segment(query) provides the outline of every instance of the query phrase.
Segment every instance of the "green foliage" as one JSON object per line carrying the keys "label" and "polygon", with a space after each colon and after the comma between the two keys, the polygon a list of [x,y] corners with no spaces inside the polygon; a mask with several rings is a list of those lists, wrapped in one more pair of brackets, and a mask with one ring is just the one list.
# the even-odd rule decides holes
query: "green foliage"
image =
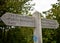
{"label": "green foliage", "polygon": [[1,32],[3,33],[0,33],[0,43],[33,43],[33,38],[32,40],[33,34],[33,32],[34,28],[29,27],[31,28],[27,27],[18,27],[9,29],[6,31],[6,28],[5,31],[1,30],[0,31]]}
{"label": "green foliage", "polygon": [[[54,19],[58,21],[59,25],[59,27],[55,30],[48,30],[48,31],[52,31],[52,33],[56,33],[52,35],[54,36],[52,38],[51,35],[49,35],[50,37],[51,38],[55,41],[50,42],[53,43],[60,43],[60,1],[57,2],[59,3],[53,4],[52,3],[52,8],[49,10],[42,13],[46,14],[46,18],[50,19]],[[46,32],[47,30],[44,31]],[[46,35],[48,36],[47,33]],[[47,32],[49,33],[51,32]],[[49,40],[48,39],[48,41],[49,41]],[[51,41],[51,40],[50,39],[50,41]]]}
{"label": "green foliage", "polygon": [[[35,5],[34,4],[30,4],[31,0],[3,0],[1,1],[0,1],[2,4],[2,6],[0,3],[0,16],[4,14],[6,12],[10,12],[20,14],[29,14],[29,10],[30,12],[33,8],[31,7]],[[5,3],[3,3],[3,2],[4,2]]]}
{"label": "green foliage", "polygon": [[10,29],[7,34],[7,43],[33,43],[32,36],[33,38],[33,28],[22,27],[20,28]]}
{"label": "green foliage", "polygon": [[55,42],[56,43],[56,31],[51,29],[43,29],[43,43],[54,43]]}

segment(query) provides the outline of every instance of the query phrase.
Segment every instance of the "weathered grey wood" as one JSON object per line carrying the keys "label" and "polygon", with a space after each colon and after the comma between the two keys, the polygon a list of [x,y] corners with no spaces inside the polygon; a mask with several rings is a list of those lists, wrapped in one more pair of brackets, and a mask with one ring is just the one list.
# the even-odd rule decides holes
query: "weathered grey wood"
{"label": "weathered grey wood", "polygon": [[7,25],[14,26],[23,26],[30,27],[34,27],[34,18],[31,16],[24,16],[16,14],[10,13],[5,13],[1,18],[3,22]]}
{"label": "weathered grey wood", "polygon": [[[5,13],[1,18],[0,16],[0,22],[2,18],[2,20],[6,25],[15,26],[21,26],[32,27],[36,27],[34,25],[36,24],[34,23],[35,21],[34,22],[35,17],[29,16],[24,16],[16,14],[10,13]],[[48,28],[52,29],[50,28],[57,29],[59,25],[57,21],[55,20],[45,19],[41,19],[41,24],[42,28]]]}
{"label": "weathered grey wood", "polygon": [[35,42],[34,40],[34,43],[43,43],[42,40],[42,33],[41,24],[41,20],[40,13],[36,12],[32,15],[35,17],[35,25],[34,36],[38,37],[37,38],[37,41]]}
{"label": "weathered grey wood", "polygon": [[48,28],[53,29],[57,29],[59,25],[57,21],[57,20],[45,19],[41,19],[41,24],[42,28]]}

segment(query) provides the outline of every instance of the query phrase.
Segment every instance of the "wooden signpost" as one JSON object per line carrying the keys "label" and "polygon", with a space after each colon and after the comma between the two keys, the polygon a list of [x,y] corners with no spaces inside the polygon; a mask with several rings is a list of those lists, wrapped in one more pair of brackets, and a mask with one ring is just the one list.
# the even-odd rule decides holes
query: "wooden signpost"
{"label": "wooden signpost", "polygon": [[48,28],[53,29],[57,29],[57,28],[59,25],[57,21],[56,20],[46,19],[41,19],[41,24],[42,28]]}
{"label": "wooden signpost", "polygon": [[5,13],[1,18],[3,22],[7,25],[12,26],[23,26],[30,27],[34,27],[34,18],[30,16],[24,16],[16,14],[10,13]]}
{"label": "wooden signpost", "polygon": [[[50,28],[54,29],[52,28],[57,29],[59,25],[57,21],[55,20],[45,19],[41,19],[40,14],[39,12],[36,12],[32,15],[34,16],[24,16],[16,14],[10,13],[6,13],[1,17],[0,18],[6,25],[13,26],[22,26],[26,27],[24,26],[29,27],[35,27],[34,34],[34,43],[43,43],[42,40],[42,29],[40,28]],[[35,40],[36,40],[36,41],[35,42]]]}

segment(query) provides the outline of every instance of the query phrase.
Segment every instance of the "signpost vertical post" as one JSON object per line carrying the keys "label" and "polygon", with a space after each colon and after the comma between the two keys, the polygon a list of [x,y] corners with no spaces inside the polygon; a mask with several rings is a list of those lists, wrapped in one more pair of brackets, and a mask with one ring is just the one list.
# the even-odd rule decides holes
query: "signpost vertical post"
{"label": "signpost vertical post", "polygon": [[[41,23],[41,18],[40,20],[41,16],[40,18],[40,13],[37,12],[32,15],[35,17],[35,25],[34,36],[36,37],[35,40],[37,40],[33,42],[35,43],[42,43],[42,34]],[[37,13],[38,13],[38,14],[37,15]]]}

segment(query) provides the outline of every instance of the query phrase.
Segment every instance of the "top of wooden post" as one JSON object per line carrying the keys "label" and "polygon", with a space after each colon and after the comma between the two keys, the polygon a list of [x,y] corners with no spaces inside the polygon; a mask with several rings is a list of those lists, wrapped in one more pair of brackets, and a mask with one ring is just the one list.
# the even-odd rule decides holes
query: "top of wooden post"
{"label": "top of wooden post", "polygon": [[37,11],[36,10],[33,14],[34,17],[39,17],[40,19],[40,13]]}

